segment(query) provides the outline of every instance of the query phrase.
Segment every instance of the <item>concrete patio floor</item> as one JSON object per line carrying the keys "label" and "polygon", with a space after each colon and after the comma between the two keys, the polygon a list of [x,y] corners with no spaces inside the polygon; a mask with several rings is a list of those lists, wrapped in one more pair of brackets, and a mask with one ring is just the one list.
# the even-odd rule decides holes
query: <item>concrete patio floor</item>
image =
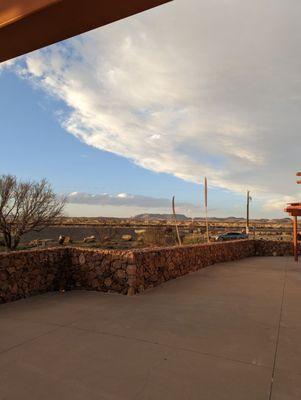
{"label": "concrete patio floor", "polygon": [[86,400],[141,400],[225,400],[301,400],[301,267],[290,258],[251,258],[240,261],[220,264],[202,270],[197,273],[169,282],[142,295],[135,297],[80,291],[75,291],[63,294],[51,293],[0,306],[0,400],[38,400],[59,399]]}

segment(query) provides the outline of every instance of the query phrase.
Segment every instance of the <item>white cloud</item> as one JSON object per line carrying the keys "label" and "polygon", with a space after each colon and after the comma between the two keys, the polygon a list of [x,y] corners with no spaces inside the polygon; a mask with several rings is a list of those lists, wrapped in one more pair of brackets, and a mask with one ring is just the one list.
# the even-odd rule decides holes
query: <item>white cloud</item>
{"label": "white cloud", "polygon": [[14,64],[16,63],[17,59],[12,59],[14,60],[8,60],[4,62],[0,63],[0,72],[1,74],[1,70],[2,70],[13,67]]}
{"label": "white cloud", "polygon": [[124,199],[133,198],[133,195],[130,195],[126,193],[120,193],[116,196],[119,198]]}
{"label": "white cloud", "polygon": [[[67,202],[70,204],[95,205],[100,206],[115,206],[134,207],[146,209],[158,209],[171,210],[171,199],[161,198],[156,198],[148,196],[134,195],[132,194],[122,193],[115,195],[110,195],[106,193],[102,194],[92,194],[77,192],[73,192],[67,195]],[[178,202],[177,205],[177,209],[181,210],[190,211],[199,211],[200,213],[200,208],[193,205],[194,204]]]}
{"label": "white cloud", "polygon": [[282,210],[286,207],[288,203],[292,203],[293,202],[297,199],[291,196],[282,196],[284,197],[275,198],[271,198],[265,201],[263,205],[263,209],[267,212],[270,212]]}
{"label": "white cloud", "polygon": [[89,145],[127,157],[139,165],[153,171],[169,173],[186,180],[198,182],[207,174],[211,184],[241,193],[247,188],[263,198],[269,207],[277,199],[294,198],[297,192],[294,181],[294,174],[300,167],[301,48],[299,41],[301,30],[299,19],[301,3],[296,0],[273,2],[266,0],[177,0],[164,6],[100,29],[62,44],[25,56],[21,74],[30,79],[49,93],[62,100],[70,107],[70,113],[60,118],[67,131]]}

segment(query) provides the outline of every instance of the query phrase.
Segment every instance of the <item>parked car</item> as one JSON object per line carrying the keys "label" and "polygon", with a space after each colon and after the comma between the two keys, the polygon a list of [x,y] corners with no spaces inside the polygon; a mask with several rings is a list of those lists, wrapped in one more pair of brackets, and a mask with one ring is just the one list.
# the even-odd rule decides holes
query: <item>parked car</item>
{"label": "parked car", "polygon": [[229,232],[215,236],[215,240],[218,241],[224,241],[237,240],[248,239],[248,235],[244,233],[236,232]]}

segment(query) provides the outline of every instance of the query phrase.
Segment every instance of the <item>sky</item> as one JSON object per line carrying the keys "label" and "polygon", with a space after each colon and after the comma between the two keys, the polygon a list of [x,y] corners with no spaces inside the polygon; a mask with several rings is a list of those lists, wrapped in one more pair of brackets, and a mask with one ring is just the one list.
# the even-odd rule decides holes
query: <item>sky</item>
{"label": "sky", "polygon": [[285,203],[300,199],[295,174],[301,168],[300,153],[301,57],[301,27],[298,20],[301,10],[301,3],[296,0],[175,0],[170,3],[21,57],[0,65],[0,173],[11,173],[23,179],[47,178],[57,192],[68,195],[67,215],[82,216],[114,216],[125,217],[147,212],[170,212],[171,197],[176,196],[177,211],[193,217],[204,215],[202,183],[206,175],[209,182],[209,215],[214,216],[244,216],[246,191],[250,190],[253,199],[251,213],[253,217],[283,217]]}

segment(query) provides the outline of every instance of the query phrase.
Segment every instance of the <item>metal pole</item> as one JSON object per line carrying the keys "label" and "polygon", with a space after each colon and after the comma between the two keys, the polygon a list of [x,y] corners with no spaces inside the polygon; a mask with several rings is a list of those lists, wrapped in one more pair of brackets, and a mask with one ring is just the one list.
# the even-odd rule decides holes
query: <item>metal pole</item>
{"label": "metal pole", "polygon": [[209,233],[208,213],[208,186],[207,179],[205,176],[204,191],[205,205],[205,209],[206,227],[206,234],[208,244],[210,242]]}
{"label": "metal pole", "polygon": [[297,263],[298,261],[298,223],[297,216],[294,216],[293,219],[293,234],[294,252],[294,258]]}
{"label": "metal pole", "polygon": [[247,213],[246,228],[246,234],[249,234],[249,221],[250,205],[250,191],[247,191]]}

